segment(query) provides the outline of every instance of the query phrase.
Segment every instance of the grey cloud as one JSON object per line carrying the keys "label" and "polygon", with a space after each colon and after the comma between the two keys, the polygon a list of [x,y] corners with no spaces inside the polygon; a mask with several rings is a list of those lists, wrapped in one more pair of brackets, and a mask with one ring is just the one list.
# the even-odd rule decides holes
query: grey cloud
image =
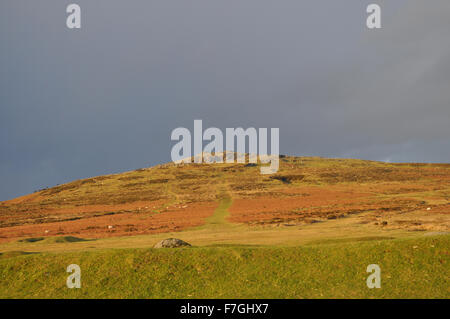
{"label": "grey cloud", "polygon": [[450,135],[450,60],[450,3],[446,0],[427,2],[417,0],[379,1],[383,9],[383,30],[372,31],[365,29],[366,5],[374,1],[291,0],[173,1],[76,0],[82,9],[82,29],[74,32],[65,28],[65,2],[53,0],[31,1],[7,0],[0,3],[0,174],[0,200],[28,193],[36,189],[84,177],[122,171],[169,161],[171,145],[170,132],[178,126],[193,127],[193,119],[203,119],[204,127],[280,127],[281,152],[290,154],[364,158],[378,160],[405,161],[450,162]]}

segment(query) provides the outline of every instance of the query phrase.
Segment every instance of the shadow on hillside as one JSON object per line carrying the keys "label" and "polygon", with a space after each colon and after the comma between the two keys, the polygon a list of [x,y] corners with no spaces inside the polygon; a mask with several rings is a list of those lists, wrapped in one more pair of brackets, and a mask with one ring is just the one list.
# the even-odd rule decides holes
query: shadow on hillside
{"label": "shadow on hillside", "polygon": [[227,248],[255,248],[264,247],[261,245],[241,244],[210,244],[212,245],[202,246],[203,247],[212,247],[216,248],[220,247]]}
{"label": "shadow on hillside", "polygon": [[37,254],[39,253],[37,252],[33,252],[15,251],[10,251],[8,252],[0,253],[0,259],[12,258],[24,255]]}
{"label": "shadow on hillside", "polygon": [[48,243],[71,243],[78,242],[95,241],[95,239],[88,239],[80,238],[72,236],[60,236],[56,237],[46,237],[48,238],[42,237],[35,237],[18,240],[18,242],[25,243],[33,243],[37,242]]}
{"label": "shadow on hillside", "polygon": [[374,241],[389,240],[396,239],[395,237],[377,236],[370,236],[366,237],[348,238],[323,239],[313,241],[308,243],[308,245],[326,244],[345,243],[359,242],[366,241]]}

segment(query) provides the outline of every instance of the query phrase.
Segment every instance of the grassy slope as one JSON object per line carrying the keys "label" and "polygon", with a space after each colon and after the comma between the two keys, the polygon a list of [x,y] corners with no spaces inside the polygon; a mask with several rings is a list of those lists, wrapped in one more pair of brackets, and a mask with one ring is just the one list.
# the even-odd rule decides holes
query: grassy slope
{"label": "grassy slope", "polygon": [[[10,253],[0,257],[0,297],[7,298],[211,298],[415,298],[449,298],[450,276],[449,259],[450,235],[424,236],[419,238],[304,246],[300,247],[244,247],[234,246],[156,250],[152,249],[112,249],[83,252],[31,254],[15,256]],[[68,289],[65,285],[67,274],[65,268],[72,263],[80,264],[82,272],[82,289]],[[373,263],[379,264],[381,268],[381,289],[368,289],[366,285],[366,266]]]}

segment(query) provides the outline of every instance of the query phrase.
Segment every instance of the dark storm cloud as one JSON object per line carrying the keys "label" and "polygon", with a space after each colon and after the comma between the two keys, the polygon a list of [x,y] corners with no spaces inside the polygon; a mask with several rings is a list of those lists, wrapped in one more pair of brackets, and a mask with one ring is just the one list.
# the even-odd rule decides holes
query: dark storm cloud
{"label": "dark storm cloud", "polygon": [[[450,4],[447,0],[425,1],[316,1],[310,0],[155,1],[74,1],[82,7],[82,30],[68,30],[65,26],[65,7],[69,2],[43,0],[39,1],[7,0],[0,2],[0,199],[6,199],[74,179],[138,168],[170,160],[170,132],[181,125],[192,129],[194,119],[203,119],[204,127],[280,127],[281,152],[290,154],[364,158],[376,160],[446,162],[450,161],[450,38]],[[382,5],[383,29],[374,31],[365,29],[366,5],[372,2]]]}

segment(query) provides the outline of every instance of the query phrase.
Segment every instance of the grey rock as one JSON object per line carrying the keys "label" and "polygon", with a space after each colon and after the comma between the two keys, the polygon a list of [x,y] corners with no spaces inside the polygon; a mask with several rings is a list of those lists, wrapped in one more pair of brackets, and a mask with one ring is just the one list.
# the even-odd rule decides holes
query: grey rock
{"label": "grey rock", "polygon": [[192,245],[182,240],[174,238],[169,238],[161,241],[154,245],[154,248],[174,248],[186,246],[190,246]]}

